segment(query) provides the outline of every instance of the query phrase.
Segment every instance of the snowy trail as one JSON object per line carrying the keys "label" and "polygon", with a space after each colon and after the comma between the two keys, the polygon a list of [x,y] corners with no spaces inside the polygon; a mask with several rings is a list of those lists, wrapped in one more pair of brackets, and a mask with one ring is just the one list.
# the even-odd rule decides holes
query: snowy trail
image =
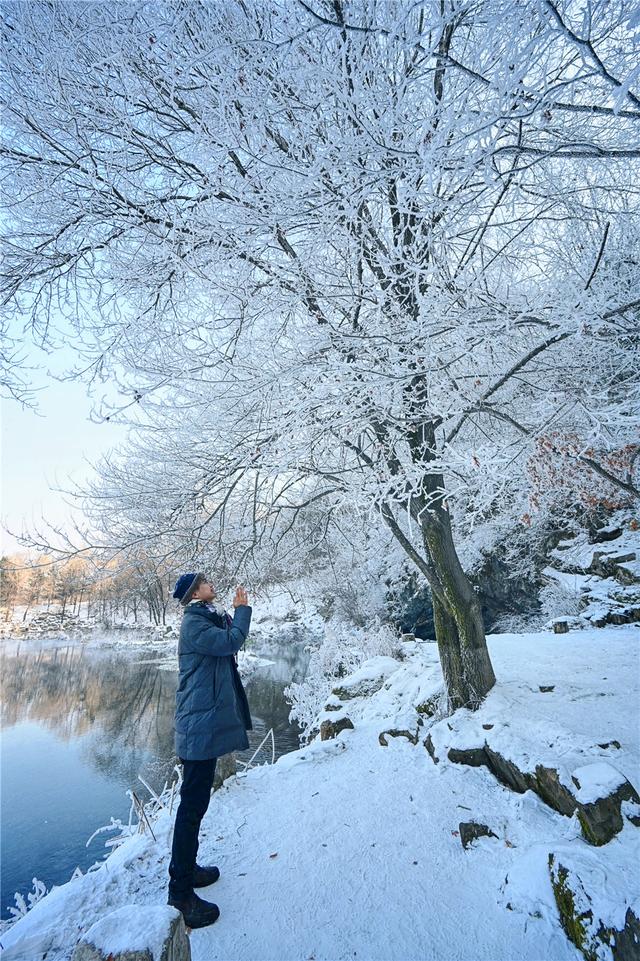
{"label": "snowy trail", "polygon": [[[439,770],[421,747],[397,738],[386,749],[379,746],[373,730],[343,733],[338,740],[304,750],[305,761],[283,758],[275,768],[259,770],[213,799],[200,852],[205,862],[214,858],[223,872],[219,882],[203,893],[221,907],[221,917],[213,928],[191,932],[193,961],[337,959],[432,959],[504,961],[511,959],[573,959],[581,957],[558,928],[553,903],[551,917],[533,918],[507,910],[498,895],[507,870],[518,857],[518,818],[527,806],[528,833],[563,839],[568,820],[551,812],[534,797],[519,797],[498,785],[488,772],[477,769]],[[456,834],[459,821],[485,818],[500,839],[483,839],[465,852]],[[279,766],[288,766],[287,774],[279,775]]]}

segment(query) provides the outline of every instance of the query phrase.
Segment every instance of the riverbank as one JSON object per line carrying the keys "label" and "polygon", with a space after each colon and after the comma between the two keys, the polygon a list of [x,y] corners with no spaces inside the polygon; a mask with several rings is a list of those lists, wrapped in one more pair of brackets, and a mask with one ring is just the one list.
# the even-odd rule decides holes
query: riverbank
{"label": "riverbank", "polygon": [[[632,914],[640,915],[635,867],[640,859],[638,803],[619,796],[610,839],[596,847],[584,832],[584,814],[599,797],[640,783],[640,750],[637,728],[639,630],[631,625],[553,634],[493,635],[488,641],[498,680],[479,712],[458,711],[452,718],[438,719],[437,704],[441,676],[435,644],[405,642],[404,659],[374,658],[341,685],[323,716],[325,735],[335,734],[230,781],[213,796],[203,827],[201,861],[220,865],[222,878],[203,895],[219,904],[222,918],[211,928],[191,932],[192,961],[264,961],[350,959],[491,961],[579,959],[583,956],[567,937],[559,913],[559,865],[577,913],[591,911],[577,927],[587,945],[603,930],[610,944],[598,941],[598,957],[608,958]],[[149,833],[128,838],[100,868],[52,891],[1,937],[6,961],[68,961],[79,937],[93,922],[123,904],[164,904],[173,810],[160,814]],[[541,768],[552,772],[577,805],[572,816],[561,813],[531,787],[520,794],[482,760],[498,756],[525,776]],[[461,822],[483,823],[491,833],[462,848]]]}
{"label": "riverbank", "polygon": [[[174,718],[177,660],[175,640],[149,644],[144,637],[94,632],[85,638],[9,639],[0,642],[3,678],[1,775],[2,787],[2,920],[8,920],[17,898],[28,898],[34,876],[48,889],[67,882],[78,867],[84,872],[105,857],[104,834],[100,834],[87,846],[88,839],[112,817],[128,821],[132,792],[145,802],[150,795],[145,782],[156,792],[175,776]],[[304,678],[308,656],[305,650],[306,634],[297,639],[281,629],[276,642],[269,643],[267,656],[242,651],[239,665],[250,699],[253,721],[249,750],[237,758],[239,765],[250,759],[270,729],[274,733],[258,752],[257,763],[299,747],[299,728],[289,717],[290,707],[283,693],[288,683]]]}

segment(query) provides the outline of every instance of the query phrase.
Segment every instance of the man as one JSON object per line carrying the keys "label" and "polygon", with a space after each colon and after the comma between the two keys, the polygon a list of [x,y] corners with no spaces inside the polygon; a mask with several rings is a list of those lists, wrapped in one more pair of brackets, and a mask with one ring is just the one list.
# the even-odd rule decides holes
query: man
{"label": "man", "polygon": [[236,654],[248,635],[252,609],[248,605],[246,591],[238,585],[233,602],[234,617],[219,614],[212,603],[215,592],[209,580],[201,573],[187,573],[178,578],[173,595],[184,607],[178,647],[179,671],[175,718],[176,752],[183,765],[183,778],[173,837],[168,902],[182,912],[186,925],[193,928],[206,926],[215,922],[219,916],[218,906],[195,895],[194,888],[207,886],[218,880],[220,873],[217,867],[201,867],[196,862],[200,824],[209,804],[217,758],[232,751],[247,749],[249,744],[246,732],[252,725],[247,699],[236,664]]}

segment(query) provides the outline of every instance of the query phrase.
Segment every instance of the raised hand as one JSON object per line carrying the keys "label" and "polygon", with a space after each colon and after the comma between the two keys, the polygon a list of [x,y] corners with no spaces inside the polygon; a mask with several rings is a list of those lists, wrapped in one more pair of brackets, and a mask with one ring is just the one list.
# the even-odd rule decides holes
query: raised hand
{"label": "raised hand", "polygon": [[237,586],[235,595],[233,601],[233,607],[235,608],[241,605],[248,605],[248,598],[247,591],[241,586]]}

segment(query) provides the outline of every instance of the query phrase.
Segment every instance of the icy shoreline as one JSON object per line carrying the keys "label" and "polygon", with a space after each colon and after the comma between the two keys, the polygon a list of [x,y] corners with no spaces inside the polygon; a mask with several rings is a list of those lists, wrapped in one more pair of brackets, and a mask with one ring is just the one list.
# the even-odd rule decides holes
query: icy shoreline
{"label": "icy shoreline", "polygon": [[[520,794],[499,783],[487,769],[452,763],[441,749],[437,765],[424,747],[424,736],[432,729],[436,742],[450,724],[451,743],[472,743],[479,725],[500,724],[503,750],[515,756],[545,747],[548,761],[562,762],[568,772],[593,762],[606,762],[637,787],[640,781],[640,745],[631,721],[637,704],[639,630],[631,625],[554,634],[494,635],[488,640],[498,682],[477,714],[461,711],[443,722],[415,711],[442,684],[435,645],[414,643],[393,672],[391,663],[367,692],[362,669],[351,685],[359,691],[340,700],[354,727],[227,782],[213,797],[203,827],[201,858],[220,866],[222,879],[204,895],[221,906],[221,919],[211,928],[190,933],[193,961],[279,959],[444,959],[510,961],[514,958],[558,961],[583,957],[562,930],[549,872],[549,854],[581,868],[583,879],[598,876],[596,911],[601,919],[619,928],[628,908],[639,910],[633,870],[640,857],[639,829],[625,817],[623,829],[602,848],[585,842],[577,818],[562,816],[530,791]],[[172,817],[165,811],[154,824],[155,842],[148,834],[131,836],[97,870],[55,889],[1,937],[6,961],[68,961],[79,937],[98,919],[123,904],[164,904]],[[482,837],[464,851],[459,838],[460,821],[486,823],[497,837]],[[401,733],[423,721],[415,744]],[[391,730],[385,748],[379,734]],[[610,948],[603,945],[603,958],[611,957]]]}

